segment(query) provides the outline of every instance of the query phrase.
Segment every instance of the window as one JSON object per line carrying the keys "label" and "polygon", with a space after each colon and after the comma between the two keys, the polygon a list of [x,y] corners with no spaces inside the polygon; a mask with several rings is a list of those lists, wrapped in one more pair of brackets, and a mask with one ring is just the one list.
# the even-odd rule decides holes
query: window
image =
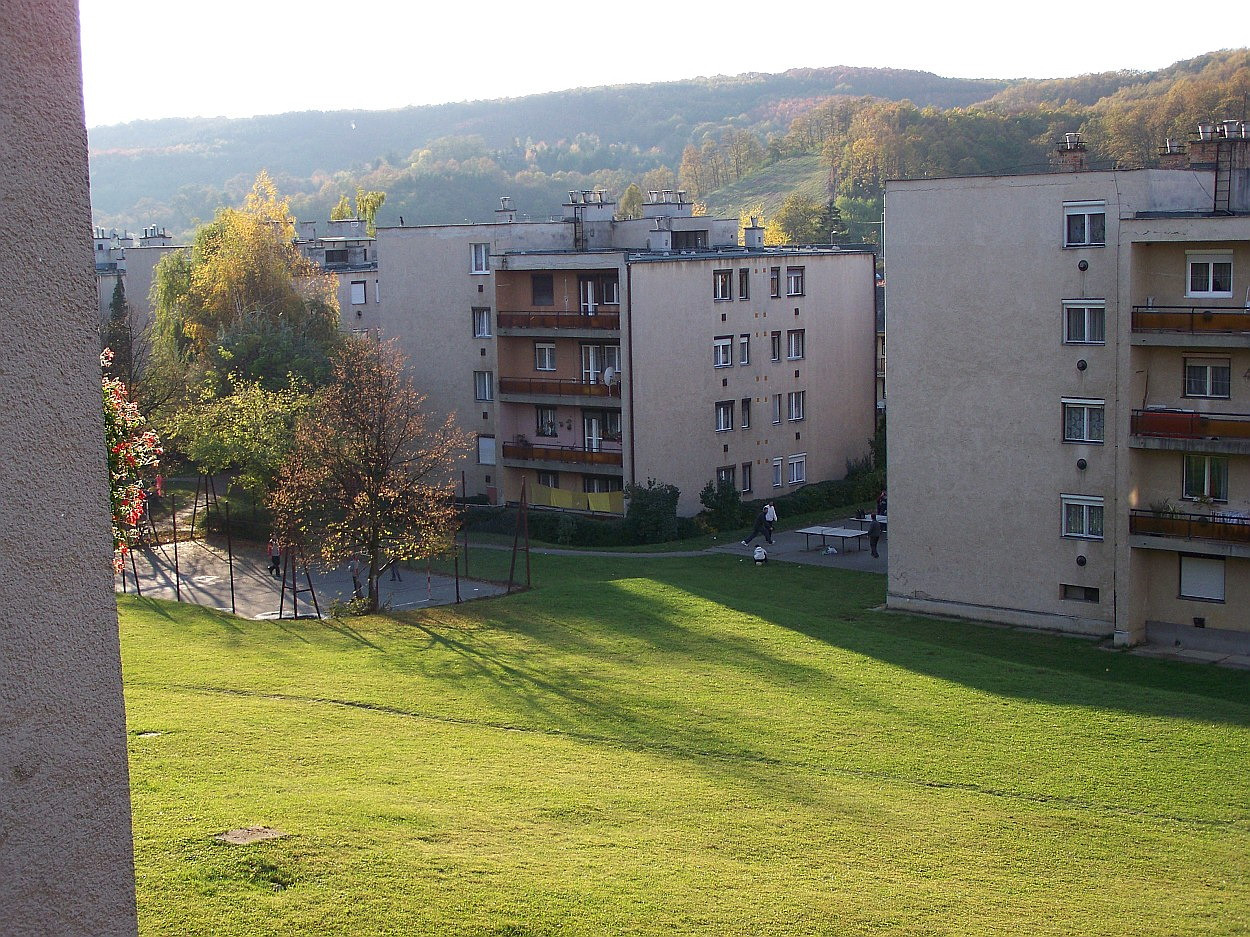
{"label": "window", "polygon": [[778,331],[771,332],[771,361],[781,361],[781,341],[782,333]]}
{"label": "window", "polygon": [[713,270],[714,282],[714,300],[718,301],[729,300],[733,300],[732,289],[732,271],[728,270]]}
{"label": "window", "polygon": [[350,301],[351,305],[362,305],[366,303],[366,281],[351,281],[350,286]]}
{"label": "window", "polygon": [[1231,371],[1229,359],[1185,359],[1185,374],[1184,397],[1192,397],[1229,399],[1231,389]]}
{"label": "window", "polygon": [[740,409],[741,413],[740,422],[740,426],[744,429],[749,428],[750,424],[750,412],[751,398],[743,398],[740,402]]}
{"label": "window", "polygon": [[558,427],[555,406],[536,406],[536,435],[542,437],[555,437],[558,432]]}
{"label": "window", "polygon": [[542,371],[556,371],[556,347],[554,343],[535,342],[534,346],[535,364],[535,370]]}
{"label": "window", "polygon": [[1232,253],[1203,253],[1193,252],[1188,255],[1187,297],[1231,297],[1233,293],[1232,278]]}
{"label": "window", "polygon": [[491,317],[489,308],[480,308],[474,307],[472,311],[473,333],[474,337],[483,338],[487,338],[491,337]]}
{"label": "window", "polygon": [[619,305],[619,279],[615,274],[601,279],[602,295],[602,303],[609,305]]}
{"label": "window", "polygon": [[800,421],[804,419],[805,401],[805,390],[787,393],[787,417],[789,421]]}
{"label": "window", "polygon": [[780,297],[781,271],[781,267],[772,267],[770,270],[770,293],[771,297],[776,298]]}
{"label": "window", "polygon": [[787,355],[790,360],[800,359],[804,358],[805,344],[805,330],[787,330]]}
{"label": "window", "polygon": [[741,301],[749,300],[750,269],[738,269],[738,299]]}
{"label": "window", "polygon": [[1064,442],[1100,443],[1104,442],[1104,401],[1075,398],[1064,398],[1063,404]]}
{"label": "window", "polygon": [[780,424],[782,421],[782,396],[779,392],[778,394],[773,395],[773,415],[772,424]]}
{"label": "window", "polygon": [[1064,205],[1065,225],[1065,234],[1064,247],[1104,246],[1105,242],[1105,202],[1101,201],[1067,203]]}
{"label": "window", "polygon": [[752,463],[748,462],[741,465],[741,476],[742,480],[741,491],[745,493],[752,491]]}
{"label": "window", "polygon": [[1193,500],[1207,500],[1223,502],[1228,501],[1228,457],[1222,456],[1185,454],[1184,462],[1183,498]]}
{"label": "window", "polygon": [[739,364],[744,366],[750,363],[750,334],[743,334],[739,336]]}
{"label": "window", "polygon": [[1209,601],[1221,602],[1225,601],[1225,560],[1222,558],[1179,554],[1179,597]]}
{"label": "window", "polygon": [[804,267],[786,267],[787,296],[800,296],[804,295]]}
{"label": "window", "polygon": [[474,379],[475,399],[481,401],[488,401],[493,400],[493,376],[491,371],[474,371]]}
{"label": "window", "polygon": [[806,457],[804,453],[789,456],[787,461],[788,471],[788,484],[799,484],[804,483],[806,479],[805,470]]}
{"label": "window", "polygon": [[719,368],[723,368],[732,366],[733,362],[732,356],[733,352],[732,346],[734,342],[732,336],[719,336],[714,339],[714,367]]}
{"label": "window", "polygon": [[1063,599],[1077,601],[1096,603],[1100,600],[1098,588],[1067,584],[1061,584],[1061,595]]}
{"label": "window", "polygon": [[559,488],[559,472],[539,470],[537,472],[537,484],[551,488]]}
{"label": "window", "polygon": [[1074,495],[1062,495],[1062,535],[1069,538],[1092,539],[1103,540],[1103,526],[1104,504],[1103,498]]}
{"label": "window", "polygon": [[325,265],[346,264],[349,262],[349,251],[346,249],[331,249],[327,248],[325,251]]}
{"label": "window", "polygon": [[686,231],[672,231],[672,245],[674,251],[705,249],[708,244],[708,230],[690,230]]}
{"label": "window", "polygon": [[476,274],[480,274],[489,273],[490,269],[489,262],[489,243],[471,243],[471,273]]}
{"label": "window", "polygon": [[734,405],[733,401],[720,401],[715,404],[716,426],[716,431],[719,432],[729,431],[733,429],[733,415]]}
{"label": "window", "polygon": [[619,477],[584,474],[582,478],[583,493],[603,493],[623,490],[623,480]]}
{"label": "window", "polygon": [[716,468],[716,482],[718,488],[722,483],[727,483],[731,486],[735,485],[735,466],[724,466]]}
{"label": "window", "polygon": [[779,457],[772,460],[773,479],[772,484],[774,488],[778,488],[782,486],[783,482],[783,459]]}
{"label": "window", "polygon": [[477,438],[477,460],[479,464],[488,465],[496,465],[496,441],[494,436],[487,436],[479,435]]}
{"label": "window", "polygon": [[1065,342],[1076,344],[1105,344],[1105,304],[1091,305],[1081,303],[1064,303],[1065,329]]}
{"label": "window", "polygon": [[537,273],[531,275],[532,306],[554,306],[554,282],[552,274],[541,274]]}

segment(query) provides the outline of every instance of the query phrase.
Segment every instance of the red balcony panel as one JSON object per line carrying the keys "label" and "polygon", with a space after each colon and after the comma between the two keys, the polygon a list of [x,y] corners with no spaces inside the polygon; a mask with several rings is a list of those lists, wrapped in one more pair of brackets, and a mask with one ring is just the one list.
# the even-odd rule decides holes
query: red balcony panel
{"label": "red balcony panel", "polygon": [[610,386],[599,383],[585,383],[577,380],[501,377],[499,381],[499,390],[501,394],[527,394],[561,396],[575,396],[605,398],[621,398],[621,388],[619,384]]}
{"label": "red balcony panel", "polygon": [[1154,307],[1134,306],[1132,312],[1132,332],[1172,332],[1202,334],[1250,334],[1250,312],[1243,309],[1238,309],[1186,306],[1172,306]]}
{"label": "red balcony panel", "polygon": [[546,313],[515,311],[500,311],[497,315],[498,328],[564,329],[620,330],[620,311],[599,311],[592,315],[575,312],[556,312]]}
{"label": "red balcony panel", "polygon": [[611,450],[607,449],[593,450],[569,446],[554,446],[515,442],[503,442],[503,458],[522,460],[575,463],[593,465],[621,466],[623,462],[623,455],[620,449]]}
{"label": "red balcony panel", "polygon": [[1179,513],[1179,512],[1163,514],[1151,511],[1133,510],[1130,514],[1130,534],[1164,536],[1185,539],[1195,539],[1243,544],[1250,544],[1250,518],[1216,513],[1210,515]]}
{"label": "red balcony panel", "polygon": [[1132,435],[1184,439],[1223,439],[1250,440],[1250,414],[1203,413],[1169,410],[1133,410],[1131,417],[1131,430]]}

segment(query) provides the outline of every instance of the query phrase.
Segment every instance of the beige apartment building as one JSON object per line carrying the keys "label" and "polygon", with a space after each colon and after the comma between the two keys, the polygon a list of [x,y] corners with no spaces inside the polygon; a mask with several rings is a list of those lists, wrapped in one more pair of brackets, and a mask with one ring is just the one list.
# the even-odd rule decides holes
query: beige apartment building
{"label": "beige apartment building", "polygon": [[843,476],[847,459],[863,456],[874,427],[874,255],[867,251],[826,248],[765,248],[760,227],[749,228],[740,247],[737,220],[696,216],[682,192],[650,192],[641,219],[614,220],[615,205],[597,192],[574,192],[558,219],[523,222],[505,198],[495,223],[378,229],[377,253],[382,299],[359,320],[400,343],[421,379],[433,411],[453,412],[478,440],[467,473],[469,494],[485,494],[494,503],[517,501],[524,479],[530,504],[613,514],[624,512],[623,486],[653,479],[681,488],[680,512],[698,512],[698,493],[708,481],[726,477],[750,499],[791,491],[810,481]]}
{"label": "beige apartment building", "polygon": [[1186,153],[1170,142],[1161,169],[1085,171],[1083,146],[1074,134],[1059,147],[1064,171],[1014,176],[912,180],[889,182],[886,195],[890,301],[890,539],[888,606],[1116,638],[1118,645],[1152,641],[1215,649],[1244,648],[1250,640],[1250,134],[1241,123],[1202,127]]}

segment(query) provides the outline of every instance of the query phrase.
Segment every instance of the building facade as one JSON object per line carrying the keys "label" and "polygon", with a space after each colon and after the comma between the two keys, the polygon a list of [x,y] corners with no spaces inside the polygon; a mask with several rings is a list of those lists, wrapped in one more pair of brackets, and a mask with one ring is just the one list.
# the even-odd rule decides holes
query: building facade
{"label": "building facade", "polygon": [[887,187],[887,252],[890,268],[890,415],[888,430],[891,515],[889,606],[1116,638],[1118,644],[1179,640],[1192,646],[1242,646],[1250,634],[1250,144],[1243,124],[1204,127],[1186,155],[1170,144],[1170,168],[1084,172],[1082,144],[1071,137],[1060,149],[1068,171],[1043,174],[891,182]]}
{"label": "building facade", "polygon": [[846,461],[865,455],[874,417],[874,255],[867,251],[826,248],[765,248],[760,227],[748,228],[746,245],[739,245],[737,221],[696,216],[681,192],[650,192],[641,219],[614,220],[615,205],[595,192],[574,192],[559,219],[521,222],[505,199],[495,223],[378,229],[378,276],[383,293],[375,318],[380,335],[399,339],[436,411],[454,412],[478,440],[467,473],[469,494],[485,494],[495,503],[519,500],[523,481],[531,504],[620,515],[625,485],[655,479],[681,489],[680,512],[697,513],[699,492],[708,481],[728,479],[747,497],[764,497],[845,473]]}

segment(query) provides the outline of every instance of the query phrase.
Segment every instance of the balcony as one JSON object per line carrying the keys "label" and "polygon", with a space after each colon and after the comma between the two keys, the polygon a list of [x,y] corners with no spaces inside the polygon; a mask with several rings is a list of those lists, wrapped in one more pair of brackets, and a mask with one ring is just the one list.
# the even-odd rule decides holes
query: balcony
{"label": "balcony", "polygon": [[1165,410],[1132,410],[1130,426],[1132,448],[1180,451],[1199,451],[1211,453],[1250,454],[1250,414],[1208,413],[1169,409]]}
{"label": "balcony", "polygon": [[1132,344],[1137,345],[1181,345],[1189,347],[1250,347],[1250,310],[1239,308],[1220,308],[1205,306],[1134,306],[1132,310]]}
{"label": "balcony", "polygon": [[619,383],[608,385],[568,379],[550,379],[501,377],[499,381],[499,399],[520,402],[543,401],[562,398],[575,405],[584,403],[587,398],[599,400],[610,406],[620,406],[621,387]]}
{"label": "balcony", "polygon": [[601,448],[593,450],[584,447],[553,445],[543,445],[530,442],[504,442],[502,447],[504,460],[531,465],[535,463],[572,464],[595,466],[608,466],[621,467],[623,463],[623,454],[619,443],[615,443],[615,448]]}
{"label": "balcony", "polygon": [[598,311],[593,314],[577,312],[551,312],[501,311],[497,313],[497,327],[499,335],[545,333],[559,333],[575,337],[601,335],[605,332],[620,331],[620,313],[617,309],[612,311]]}
{"label": "balcony", "polygon": [[[1130,545],[1139,548],[1171,550],[1181,552],[1188,551],[1230,556],[1250,557],[1250,517],[1237,513],[1192,514],[1177,512],[1164,513],[1146,510],[1131,510],[1129,519]],[[1195,542],[1206,545],[1206,549],[1196,548]]]}

